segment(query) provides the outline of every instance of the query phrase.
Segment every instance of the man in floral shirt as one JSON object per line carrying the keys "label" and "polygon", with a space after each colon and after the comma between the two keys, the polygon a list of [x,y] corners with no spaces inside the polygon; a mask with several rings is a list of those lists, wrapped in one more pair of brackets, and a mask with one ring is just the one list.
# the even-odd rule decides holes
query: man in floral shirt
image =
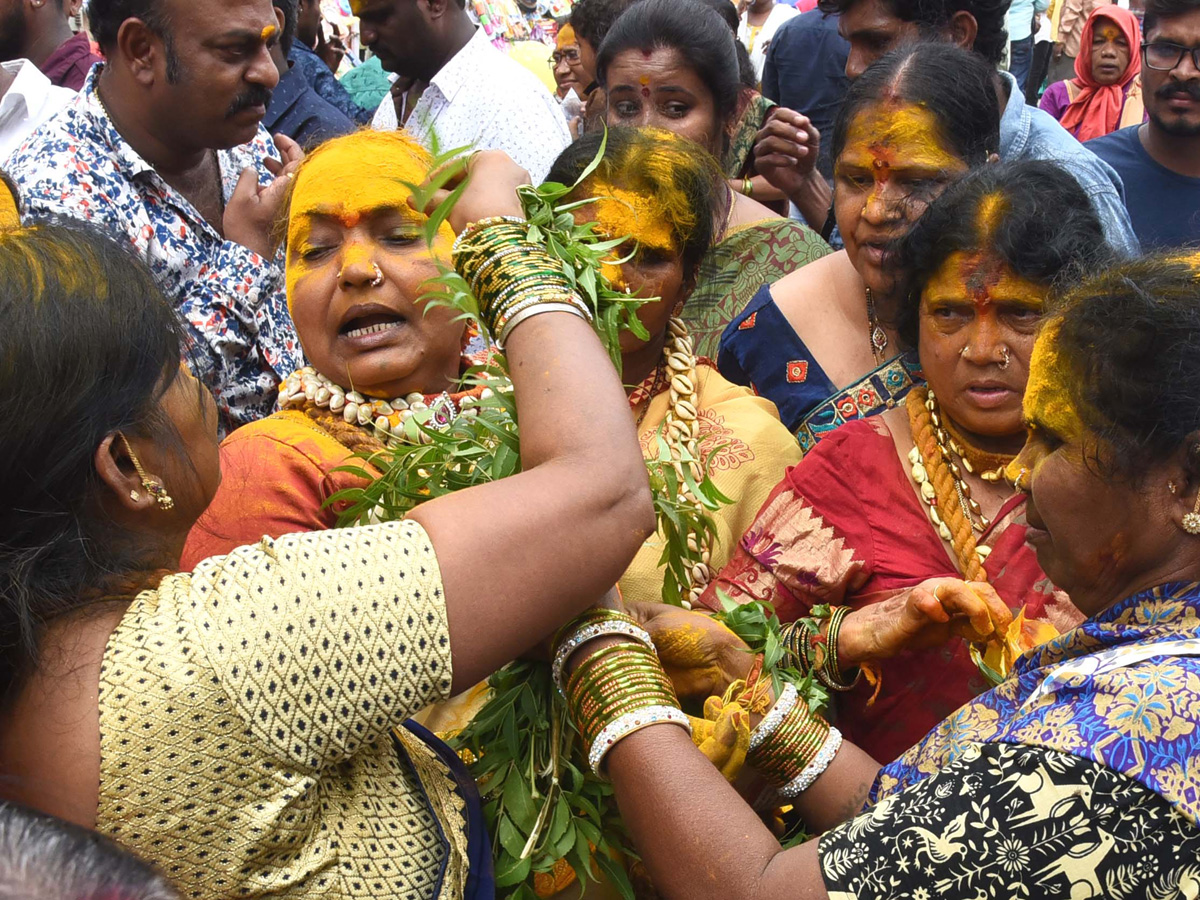
{"label": "man in floral shirt", "polygon": [[29,216],[65,216],[92,221],[111,234],[126,236],[149,263],[182,318],[192,342],[188,363],[216,396],[225,432],[272,412],[280,380],[304,362],[286,305],[281,257],[272,228],[291,174],[303,154],[286,136],[273,141],[260,124],[279,76],[269,51],[279,34],[272,0],[90,0],[90,22],[108,62],[92,71],[77,99],[33,134],[10,158],[8,167],[28,208]]}

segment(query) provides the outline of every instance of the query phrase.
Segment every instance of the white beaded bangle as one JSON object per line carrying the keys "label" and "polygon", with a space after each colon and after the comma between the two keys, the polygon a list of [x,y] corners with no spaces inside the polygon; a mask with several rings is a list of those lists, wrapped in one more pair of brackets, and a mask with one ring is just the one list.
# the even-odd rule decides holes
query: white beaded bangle
{"label": "white beaded bangle", "polygon": [[809,788],[829,766],[836,755],[843,741],[842,735],[837,728],[831,726],[826,739],[816,756],[800,775],[787,785],[779,789],[778,793],[782,797],[790,799],[794,798]]}
{"label": "white beaded bangle", "polygon": [[749,750],[754,751],[777,729],[785,717],[794,707],[798,699],[798,692],[793,684],[788,683],[784,687],[774,706],[753,731],[750,738]]}
{"label": "white beaded bangle", "polygon": [[677,708],[668,706],[656,705],[642,708],[623,715],[607,725],[599,734],[589,751],[589,764],[597,776],[603,777],[600,770],[605,755],[617,742],[635,732],[651,725],[668,723],[683,726],[691,736],[692,731],[691,724],[687,716]]}
{"label": "white beaded bangle", "polygon": [[579,646],[599,636],[620,634],[636,639],[647,647],[653,650],[654,645],[649,633],[633,622],[619,619],[610,619],[584,626],[574,633],[560,645],[552,664],[552,675],[560,693],[566,695],[563,680],[563,669],[568,658]]}
{"label": "white beaded bangle", "polygon": [[540,314],[554,312],[564,312],[573,314],[590,323],[592,319],[590,314],[581,302],[577,304],[573,302],[551,302],[541,303],[522,310],[512,315],[505,324],[502,333],[496,336],[496,348],[503,350],[503,346],[510,334],[521,322]]}

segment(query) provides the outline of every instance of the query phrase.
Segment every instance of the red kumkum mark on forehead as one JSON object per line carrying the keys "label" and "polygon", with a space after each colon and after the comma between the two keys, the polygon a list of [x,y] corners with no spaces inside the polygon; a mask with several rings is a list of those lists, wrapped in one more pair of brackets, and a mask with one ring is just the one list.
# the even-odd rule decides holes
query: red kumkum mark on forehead
{"label": "red kumkum mark on forehead", "polygon": [[960,277],[966,289],[967,297],[981,310],[991,305],[991,290],[998,284],[1002,277],[1004,264],[993,254],[980,254],[976,253],[966,257],[960,265]]}

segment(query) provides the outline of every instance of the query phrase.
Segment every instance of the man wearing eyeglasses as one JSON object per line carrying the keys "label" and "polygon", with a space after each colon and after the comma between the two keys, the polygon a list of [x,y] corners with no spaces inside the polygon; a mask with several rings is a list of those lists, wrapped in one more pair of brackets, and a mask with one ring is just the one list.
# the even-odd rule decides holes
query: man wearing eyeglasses
{"label": "man wearing eyeglasses", "polygon": [[1140,126],[1132,126],[1088,142],[1087,147],[1115,168],[1124,182],[1128,212],[1144,251],[1200,245],[1200,0],[1146,0],[1142,52],[1142,89],[1148,121]]}

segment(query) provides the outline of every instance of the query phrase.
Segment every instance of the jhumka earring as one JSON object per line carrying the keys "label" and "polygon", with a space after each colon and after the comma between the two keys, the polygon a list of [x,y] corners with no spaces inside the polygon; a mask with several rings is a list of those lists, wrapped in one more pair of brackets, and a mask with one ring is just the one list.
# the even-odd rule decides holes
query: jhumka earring
{"label": "jhumka earring", "polygon": [[[150,478],[136,456],[127,438],[121,433],[121,438],[132,463],[140,478],[145,489],[155,500],[159,508],[164,511],[168,511],[174,508],[174,501],[161,483]],[[134,500],[138,499],[135,491],[130,491],[130,497]]]}
{"label": "jhumka earring", "polygon": [[1182,519],[1182,527],[1188,534],[1195,535],[1200,535],[1200,493],[1198,493],[1195,507],[1192,512],[1184,515]]}

